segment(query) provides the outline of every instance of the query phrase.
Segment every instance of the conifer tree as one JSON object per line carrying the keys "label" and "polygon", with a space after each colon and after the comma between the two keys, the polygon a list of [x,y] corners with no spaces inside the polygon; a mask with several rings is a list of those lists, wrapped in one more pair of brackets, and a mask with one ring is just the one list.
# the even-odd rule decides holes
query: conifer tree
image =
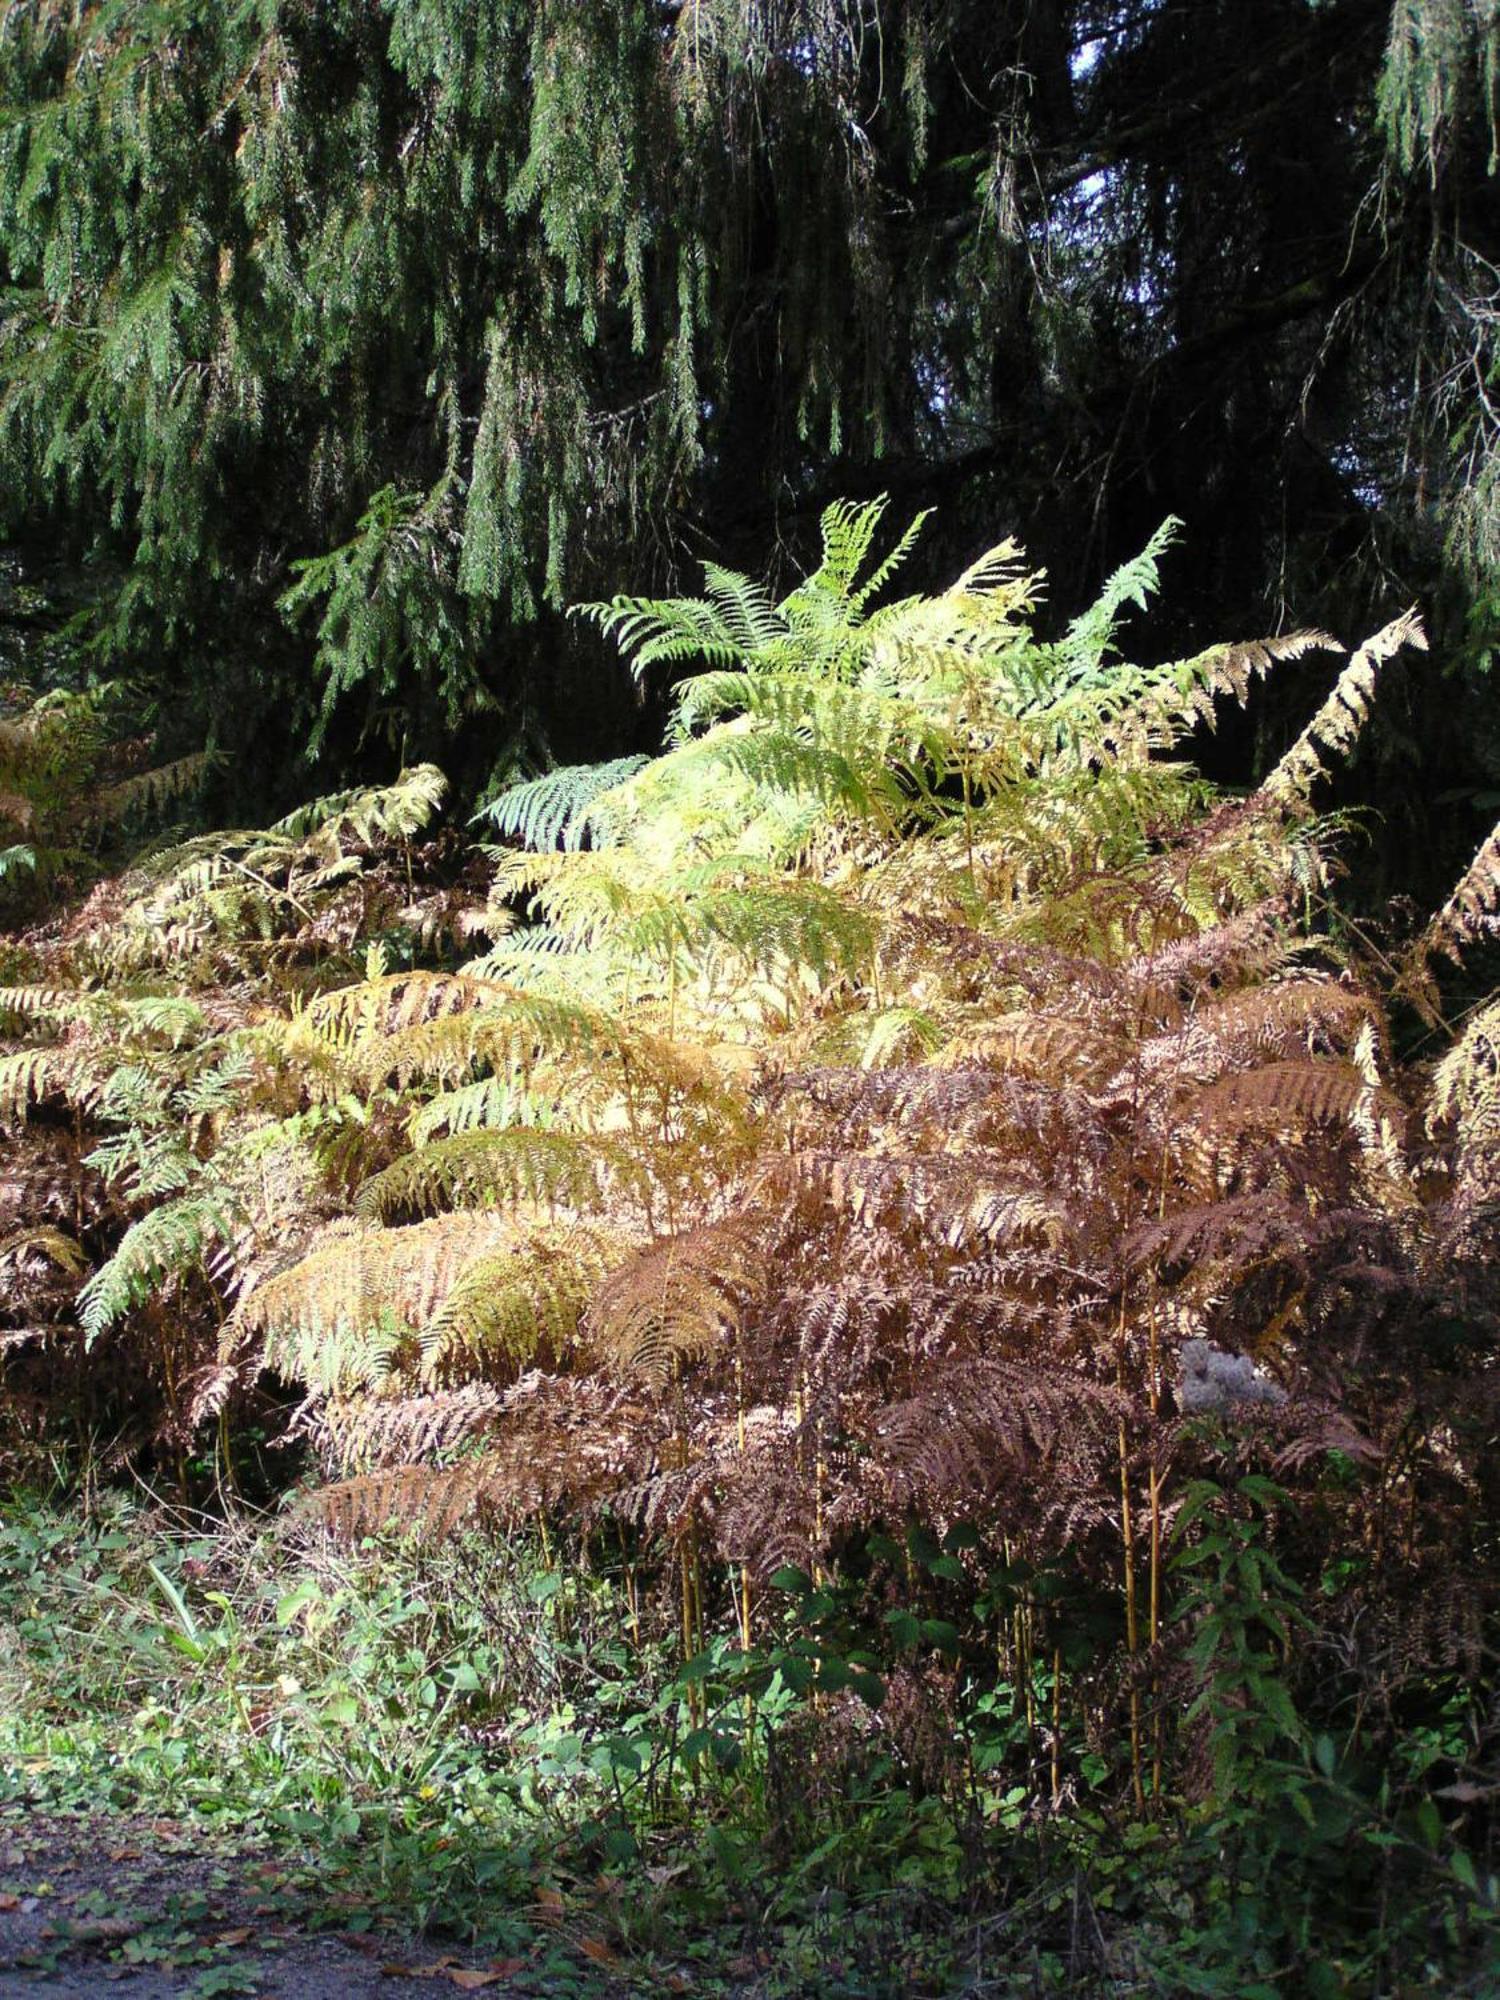
{"label": "conifer tree", "polygon": [[1257,624],[1267,601],[1348,626],[1388,599],[1392,562],[1408,591],[1430,578],[1442,536],[1483,608],[1494,588],[1495,9],[1490,0],[1206,0],[1193,8],[1099,0],[267,0],[10,0],[0,10],[0,449],[7,529],[31,550],[65,537],[91,585],[96,653],[169,691],[187,741],[227,708],[300,745],[448,758],[466,717],[490,712],[476,769],[620,747],[625,714],[587,740],[605,655],[555,609],[605,587],[675,588],[691,554],[755,560],[773,528],[805,559],[827,500],[848,493],[943,503],[931,577],[958,552],[1021,524],[1068,612],[1172,510],[1190,519],[1198,588],[1179,592],[1184,651],[1226,615]]}

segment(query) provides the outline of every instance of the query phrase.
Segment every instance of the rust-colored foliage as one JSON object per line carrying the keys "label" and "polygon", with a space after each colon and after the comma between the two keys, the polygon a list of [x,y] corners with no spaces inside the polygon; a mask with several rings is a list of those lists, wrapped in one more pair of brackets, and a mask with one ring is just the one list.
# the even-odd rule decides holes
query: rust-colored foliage
{"label": "rust-colored foliage", "polygon": [[[1207,801],[1172,751],[1217,699],[1322,634],[1139,669],[1117,656],[1115,611],[1151,586],[1155,549],[1112,584],[1103,605],[1045,646],[1029,627],[1034,584],[1008,546],[944,593],[873,608],[858,584],[878,510],[834,510],[825,567],[777,607],[716,573],[709,605],[620,601],[602,612],[640,658],[714,662],[678,689],[671,747],[658,760],[538,781],[501,806],[499,818],[553,843],[501,855],[493,886],[440,927],[486,948],[466,964],[392,971],[369,930],[405,926],[419,956],[441,888],[395,900],[422,819],[437,807],[433,775],[334,803],[264,834],[199,841],[123,887],[108,918],[38,953],[31,979],[0,995],[0,1091],[13,1119],[31,1116],[20,1158],[94,1176],[65,1239],[103,1262],[53,1337],[152,1354],[178,1428],[229,1407],[265,1370],[304,1392],[296,1426],[343,1477],[313,1504],[339,1530],[451,1525],[481,1508],[512,1518],[605,1516],[749,1578],[829,1564],[860,1535],[914,1519],[973,1525],[1020,1560],[1065,1560],[1119,1595],[1128,1664],[1122,1686],[1168,1672],[1162,1546],[1186,1477],[1217,1453],[1278,1466],[1304,1505],[1302,1533],[1344,1538],[1366,1555],[1363,1632],[1391,1634],[1467,1563],[1481,1597],[1494,1582],[1477,1539],[1496,1495],[1494,1220],[1499,1170],[1494,1007],[1476,1016],[1433,1079],[1398,1072],[1370,973],[1307,926],[1332,869],[1309,795],[1325,754],[1345,751],[1375,696],[1375,670],[1401,644],[1421,644],[1409,613],[1361,649],[1297,747],[1255,795]],[[45,1230],[68,1231],[49,1167],[32,1164],[0,1231],[12,1319],[47,1296],[75,1251]],[[1453,948],[1477,934],[1492,899],[1481,865],[1434,924]]]}

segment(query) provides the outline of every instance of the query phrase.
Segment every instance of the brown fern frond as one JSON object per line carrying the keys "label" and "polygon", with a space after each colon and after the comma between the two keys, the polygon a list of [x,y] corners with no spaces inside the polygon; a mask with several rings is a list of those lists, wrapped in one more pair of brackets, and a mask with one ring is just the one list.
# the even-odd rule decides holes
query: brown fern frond
{"label": "brown fern frond", "polygon": [[1370,995],[1334,978],[1301,976],[1278,980],[1203,1001],[1175,1030],[1143,1040],[1127,1065],[1105,1087],[1110,1092],[1127,1091],[1136,1079],[1207,1085],[1228,1070],[1263,1065],[1269,1059],[1349,1052],[1361,1030],[1379,1021],[1379,1009]]}
{"label": "brown fern frond", "polygon": [[[1125,1403],[1115,1389],[1060,1372],[1000,1362],[985,1362],[939,1372],[916,1397],[883,1410],[868,1441],[874,1474],[890,1505],[948,1517],[985,1506],[1003,1492],[1017,1499],[1027,1484],[1034,1495],[1027,1509],[1039,1529],[1056,1528],[1059,1488],[1066,1489],[1069,1472],[1080,1478],[1074,1501],[1101,1487],[1100,1464],[1116,1445],[1116,1428]],[[1092,1507],[1090,1526],[1110,1519],[1110,1509],[1102,1494]],[[1035,1478],[1040,1464],[1050,1463],[1053,1475],[1044,1486]],[[1070,1519],[1081,1526],[1075,1503]]]}
{"label": "brown fern frond", "polygon": [[738,1332],[745,1309],[765,1285],[765,1222],[752,1215],[707,1225],[647,1246],[603,1283],[588,1311],[584,1332],[594,1350],[613,1373],[661,1386],[670,1380],[678,1362],[707,1352]]}
{"label": "brown fern frond", "polygon": [[1120,1041],[1080,1021],[1025,1012],[975,1020],[952,1035],[936,1059],[940,1065],[982,1064],[1031,1076],[1054,1078],[1060,1075],[1084,1080],[1105,1074],[1121,1062],[1127,1051]]}
{"label": "brown fern frond", "polygon": [[433,1460],[449,1454],[491,1428],[502,1402],[499,1391],[484,1382],[469,1382],[456,1389],[433,1390],[400,1399],[368,1396],[319,1403],[310,1414],[307,1428],[346,1477]]}
{"label": "brown fern frond", "polygon": [[1350,1126],[1372,1107],[1389,1120],[1404,1126],[1405,1109],[1393,1094],[1371,1083],[1364,1071],[1353,1062],[1291,1060],[1272,1063],[1224,1078],[1194,1097],[1190,1115],[1209,1141],[1257,1122],[1294,1131],[1325,1124]]}
{"label": "brown fern frond", "polygon": [[1076,1224],[1062,1199],[1032,1186],[1016,1185],[1016,1163],[1004,1158],[986,1160],[970,1152],[957,1156],[802,1152],[767,1164],[763,1183],[808,1213],[844,1214],[864,1230],[925,1237],[956,1249],[977,1239],[991,1242],[1032,1237],[1055,1246],[1068,1239]]}
{"label": "brown fern frond", "polygon": [[482,1461],[463,1461],[446,1468],[415,1464],[377,1471],[324,1486],[307,1502],[307,1515],[340,1540],[351,1542],[385,1532],[442,1539],[476,1514],[486,1491]]}
{"label": "brown fern frond", "polygon": [[1252,984],[1284,967],[1294,947],[1287,934],[1288,910],[1282,899],[1274,898],[1129,959],[1122,970],[1136,989],[1151,997],[1166,989],[1189,1003],[1207,989],[1226,989]]}
{"label": "brown fern frond", "polygon": [[304,1515],[347,1541],[386,1530],[437,1539],[485,1515],[512,1520],[533,1517],[563,1504],[583,1515],[614,1502],[647,1476],[667,1432],[654,1413],[590,1383],[532,1375],[516,1385],[486,1423],[481,1450],[447,1468],[408,1464],[358,1476],[321,1489],[305,1502]]}
{"label": "brown fern frond", "polygon": [[1422,956],[1439,952],[1458,964],[1465,949],[1500,932],[1500,825],[1496,826],[1481,846],[1445,904],[1428,927],[1417,947]]}

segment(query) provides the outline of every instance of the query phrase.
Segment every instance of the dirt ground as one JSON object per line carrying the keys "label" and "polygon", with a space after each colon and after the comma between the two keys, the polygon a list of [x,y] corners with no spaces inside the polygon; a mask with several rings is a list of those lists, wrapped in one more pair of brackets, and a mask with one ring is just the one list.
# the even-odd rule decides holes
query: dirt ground
{"label": "dirt ground", "polygon": [[470,1991],[517,1997],[559,1991],[524,1961],[487,1959],[412,1940],[382,1925],[378,1912],[321,1904],[310,1871],[289,1869],[284,1856],[229,1841],[182,1821],[136,1818],[78,1819],[7,1808],[0,1812],[0,2000],[104,2000],[213,2000],[213,1996],[256,1996],[256,2000],[394,2000],[401,1992],[434,1996]]}

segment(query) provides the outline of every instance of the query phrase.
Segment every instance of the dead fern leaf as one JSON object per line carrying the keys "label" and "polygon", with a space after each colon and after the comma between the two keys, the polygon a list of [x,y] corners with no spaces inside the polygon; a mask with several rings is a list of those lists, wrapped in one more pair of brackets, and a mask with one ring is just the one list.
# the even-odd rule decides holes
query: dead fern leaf
{"label": "dead fern leaf", "polygon": [[765,1284],[765,1226],[754,1218],[739,1218],[676,1235],[640,1251],[603,1283],[587,1314],[584,1335],[611,1373],[643,1380],[659,1388],[671,1380],[678,1363],[705,1354],[738,1332],[745,1307]]}

